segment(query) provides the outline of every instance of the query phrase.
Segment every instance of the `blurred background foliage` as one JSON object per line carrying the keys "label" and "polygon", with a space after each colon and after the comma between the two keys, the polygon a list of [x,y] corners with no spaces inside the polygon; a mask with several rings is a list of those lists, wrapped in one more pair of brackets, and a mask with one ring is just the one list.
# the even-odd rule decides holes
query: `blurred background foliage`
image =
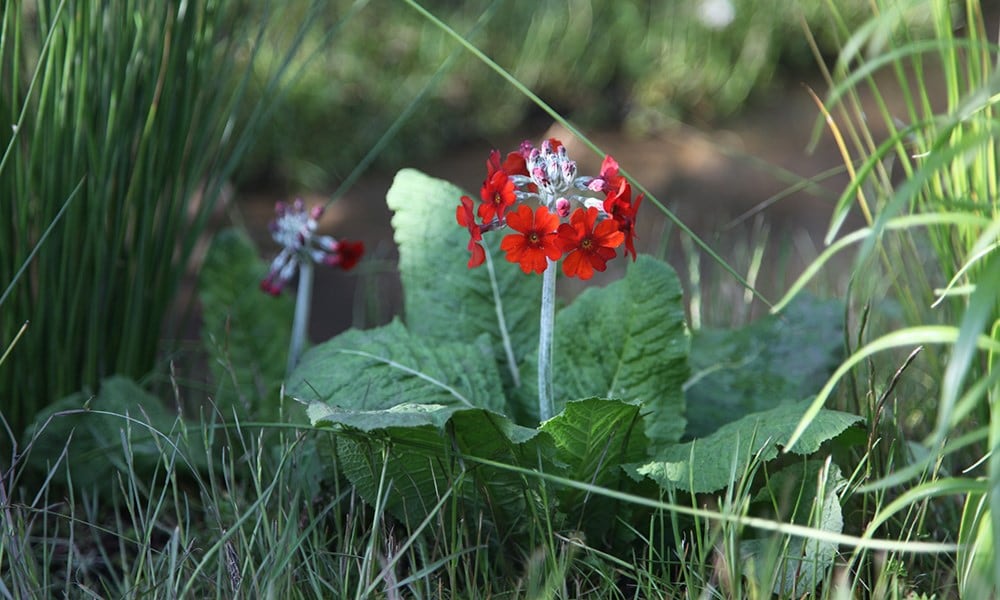
{"label": "blurred background foliage", "polygon": [[[259,40],[274,7],[247,0],[109,0],[103,1],[41,0],[0,3],[0,180],[0,345],[11,350],[7,363],[0,358],[0,393],[3,422],[17,433],[40,408],[77,391],[96,392],[101,380],[114,374],[146,377],[161,356],[163,336],[176,337],[177,316],[174,304],[185,277],[197,265],[196,249],[236,166],[264,121],[270,101],[280,97],[279,75],[312,21],[306,2],[301,18],[281,17],[285,45],[268,49],[274,64],[257,67],[253,40]],[[259,94],[248,98],[248,67],[252,68]],[[245,19],[250,5],[258,13]],[[8,446],[0,435],[0,454]],[[16,333],[26,331],[14,347]]]}
{"label": "blurred background foliage", "polygon": [[[485,10],[494,12],[487,24],[474,32],[468,39],[569,119],[587,127],[621,127],[635,135],[660,131],[679,119],[711,122],[734,112],[774,77],[815,80],[815,57],[803,28],[808,27],[826,59],[836,56],[834,28],[859,26],[871,12],[869,0],[838,1],[838,23],[833,23],[824,0],[699,0],[695,1],[571,0],[541,3],[523,0],[452,2],[437,0],[421,4],[461,34],[468,33]],[[240,172],[240,184],[283,183],[299,187],[322,187],[343,179],[418,94],[435,71],[457,47],[454,42],[404,2],[332,0],[323,9],[296,67],[287,71],[289,91],[276,108],[273,126],[254,148]],[[505,137],[539,113],[525,97],[469,53],[464,53],[380,155],[380,164],[388,169],[437,153],[446,145]],[[286,44],[292,33],[277,23],[264,44],[263,57]],[[293,20],[308,9],[309,0],[289,0],[281,10]],[[915,10],[906,22],[917,27],[927,22],[926,11]]]}

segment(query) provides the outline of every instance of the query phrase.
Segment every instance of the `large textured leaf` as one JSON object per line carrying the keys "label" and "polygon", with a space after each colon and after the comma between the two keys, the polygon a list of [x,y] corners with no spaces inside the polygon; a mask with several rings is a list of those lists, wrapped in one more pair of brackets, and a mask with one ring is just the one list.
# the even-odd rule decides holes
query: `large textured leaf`
{"label": "large textured leaf", "polygon": [[[488,335],[501,369],[501,375],[508,389],[514,387],[514,373],[527,354],[537,347],[541,278],[537,275],[526,275],[515,265],[504,260],[499,250],[500,233],[486,234],[485,245],[492,258],[490,262],[475,269],[467,268],[469,233],[456,223],[455,212],[463,191],[446,181],[435,179],[410,168],[398,173],[386,197],[389,208],[394,211],[392,222],[400,254],[399,266],[404,292],[406,322],[411,331],[424,337],[441,340],[472,340],[483,334]],[[507,359],[507,347],[514,356],[513,366]]]}
{"label": "large textured leaf", "polygon": [[35,422],[26,432],[25,446],[31,441],[31,452],[28,456],[29,464],[41,473],[49,473],[65,450],[65,465],[53,471],[58,479],[68,473],[71,483],[79,489],[108,492],[119,484],[118,475],[128,480],[130,467],[141,478],[149,478],[165,460],[174,461],[182,469],[202,469],[207,465],[206,453],[200,435],[186,436],[185,423],[166,407],[161,399],[147,392],[130,379],[118,375],[101,381],[100,391],[96,396],[82,392],[60,399],[38,414]]}
{"label": "large textured leaf", "polygon": [[380,410],[363,410],[337,407],[321,401],[313,401],[308,404],[307,414],[313,426],[326,426],[337,425],[367,433],[388,428],[415,428],[427,426],[434,428],[443,429],[446,422],[460,407],[453,405],[429,404],[417,404],[407,403]]}
{"label": "large textured leaf", "polygon": [[[795,429],[811,401],[806,400],[791,404],[786,404],[767,411],[749,415],[722,427],[707,437],[669,447],[657,454],[655,460],[637,467],[636,472],[650,478],[664,488],[678,488],[699,493],[719,490],[731,484],[734,473],[736,478],[742,477],[755,459],[765,462],[774,458]],[[794,452],[805,455],[816,452],[822,443],[838,436],[852,425],[862,420],[859,416],[832,410],[823,410],[818,414],[794,448]]]}
{"label": "large textured leaf", "polygon": [[646,432],[653,450],[679,440],[684,430],[684,402],[682,386],[688,375],[687,359],[689,340],[681,298],[681,287],[673,270],[664,263],[647,256],[639,256],[637,262],[630,264],[625,278],[606,287],[588,289],[557,314],[554,353],[554,387],[557,412],[568,400],[595,396],[643,403]]}
{"label": "large textured leaf", "polygon": [[[778,515],[788,522],[812,526],[822,532],[841,533],[844,525],[839,495],[845,483],[839,468],[833,463],[827,469],[822,461],[809,461],[804,464],[790,465],[770,478],[768,486],[760,491],[754,501],[765,503],[769,506],[792,507],[791,515]],[[795,537],[788,539],[777,538],[746,540],[740,543],[741,554],[748,563],[747,570],[757,572],[760,579],[766,581],[773,576],[773,593],[780,596],[798,598],[813,592],[833,564],[837,553],[837,544],[820,539]],[[818,494],[822,484],[822,495]]]}
{"label": "large textured leaf", "polygon": [[552,436],[557,448],[557,459],[569,466],[569,475],[577,480],[590,482],[599,485],[607,481],[608,474],[617,472],[619,465],[633,462],[645,456],[647,440],[640,426],[639,405],[600,398],[593,398],[569,402],[563,411],[543,424],[540,429]]}
{"label": "large textured leaf", "polygon": [[692,335],[690,361],[693,376],[687,386],[687,437],[695,438],[705,436],[721,426],[751,413],[769,409],[781,403],[794,402],[818,392],[842,357],[843,343],[843,304],[838,301],[820,301],[805,294],[781,313],[763,318],[740,330],[701,330]]}
{"label": "large textured leaf", "polygon": [[210,357],[209,362],[217,387],[213,394],[217,402],[233,403],[237,406],[250,409],[260,418],[259,408],[277,405],[278,390],[284,377],[294,306],[291,296],[272,297],[258,291],[258,284],[267,271],[251,242],[241,231],[230,229],[217,234],[206,257],[199,280],[199,297],[203,310],[202,341]]}
{"label": "large textured leaf", "polygon": [[289,377],[286,389],[291,396],[306,401],[318,400],[332,406],[350,410],[374,411],[402,404],[425,404],[449,407],[483,408],[503,413],[505,403],[502,388],[490,347],[484,336],[474,343],[432,341],[410,333],[400,322],[394,321],[383,327],[366,331],[350,330],[306,352],[297,368]]}
{"label": "large textured leaf", "polygon": [[[540,429],[551,435],[556,447],[556,458],[567,467],[567,477],[600,486],[620,489],[631,482],[620,466],[645,458],[648,441],[644,434],[638,405],[599,398],[568,402],[563,411],[543,424]],[[573,520],[569,525],[586,533],[589,539],[601,539],[615,524],[615,520],[609,515],[624,516],[630,507],[606,496],[590,495],[575,488],[563,488],[558,493],[560,510]]]}
{"label": "large textured leaf", "polygon": [[425,517],[443,495],[450,490],[457,505],[474,522],[481,517],[500,531],[510,532],[525,523],[533,510],[544,510],[534,488],[537,484],[507,470],[477,463],[470,458],[483,458],[507,464],[530,465],[552,472],[562,472],[554,458],[555,450],[551,436],[519,426],[503,416],[485,410],[408,404],[381,411],[381,423],[371,411],[332,410],[327,405],[314,403],[308,410],[315,425],[337,430],[337,448],[340,468],[365,500],[374,505],[381,498],[389,513],[411,524],[416,524]]}

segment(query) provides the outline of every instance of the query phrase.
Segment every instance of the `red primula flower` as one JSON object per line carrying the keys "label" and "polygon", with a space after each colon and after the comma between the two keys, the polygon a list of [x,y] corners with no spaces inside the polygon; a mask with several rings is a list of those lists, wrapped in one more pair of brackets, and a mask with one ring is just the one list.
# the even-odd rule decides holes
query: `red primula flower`
{"label": "red primula flower", "polygon": [[618,223],[612,219],[607,219],[597,223],[599,212],[596,207],[585,208],[578,208],[572,215],[569,224],[564,223],[559,226],[558,233],[559,243],[567,254],[563,262],[563,272],[570,277],[578,276],[582,280],[591,279],[595,270],[603,272],[606,268],[606,262],[616,256],[615,248],[621,245],[626,235],[618,229]]}
{"label": "red primula flower", "polygon": [[275,296],[279,296],[283,288],[283,282],[275,277],[268,276],[260,282],[259,286],[261,290],[270,295]]}
{"label": "red primula flower", "polygon": [[497,171],[503,171],[510,175],[528,175],[525,158],[521,151],[510,152],[501,165],[499,150],[491,150],[490,156],[487,162],[487,181]]}
{"label": "red primula flower", "polygon": [[457,207],[456,214],[456,218],[459,225],[467,228],[470,234],[470,240],[466,248],[472,253],[468,265],[469,268],[474,268],[480,266],[485,260],[485,252],[480,243],[482,239],[482,231],[479,225],[475,221],[475,216],[473,210],[473,200],[467,196],[461,196],[461,204]]}
{"label": "red primula flower", "polygon": [[619,188],[624,179],[619,173],[619,166],[616,160],[608,154],[603,160],[599,176],[591,181],[587,188],[597,192],[611,193]]}
{"label": "red primula flower", "polygon": [[[500,171],[504,172],[509,176],[513,176],[518,175],[528,177],[529,173],[527,168],[526,157],[531,146],[530,142],[524,141],[518,151],[510,152],[501,165],[500,153],[497,149],[492,150],[486,164],[487,168],[487,175],[484,188],[496,172]],[[524,188],[529,192],[537,192],[537,187],[533,184],[529,184]]]}
{"label": "red primula flower", "polygon": [[284,287],[294,276],[301,265],[310,264],[322,264],[340,267],[347,270],[355,266],[364,252],[363,242],[339,241],[330,236],[316,234],[318,222],[324,211],[324,206],[318,205],[307,210],[304,202],[298,198],[290,205],[280,201],[275,205],[276,218],[270,225],[273,239],[281,245],[282,249],[272,262],[268,274],[260,285],[262,290],[275,296],[279,295]]}
{"label": "red primula flower", "polygon": [[634,262],[637,256],[634,246],[636,213],[643,198],[642,193],[633,200],[631,198],[631,188],[627,180],[621,178],[617,189],[608,194],[604,202],[604,210],[617,223],[619,231],[623,232],[626,254],[631,254]]}
{"label": "red primula flower", "polygon": [[364,252],[364,247],[363,242],[357,241],[350,241],[340,240],[335,243],[334,254],[330,255],[326,260],[326,264],[331,265],[338,266],[344,270],[349,270],[357,264]]}
{"label": "red primula flower", "polygon": [[562,255],[556,232],[559,225],[559,218],[542,205],[533,212],[527,205],[520,205],[518,209],[507,216],[507,225],[520,233],[505,236],[501,243],[501,247],[506,253],[506,260],[519,263],[523,272],[528,273],[532,272],[543,273],[547,267],[547,259],[557,261]]}
{"label": "red primula flower", "polygon": [[481,189],[482,204],[478,207],[478,214],[483,223],[489,223],[495,218],[502,221],[504,217],[504,212],[516,202],[515,185],[505,170],[499,169],[491,174]]}

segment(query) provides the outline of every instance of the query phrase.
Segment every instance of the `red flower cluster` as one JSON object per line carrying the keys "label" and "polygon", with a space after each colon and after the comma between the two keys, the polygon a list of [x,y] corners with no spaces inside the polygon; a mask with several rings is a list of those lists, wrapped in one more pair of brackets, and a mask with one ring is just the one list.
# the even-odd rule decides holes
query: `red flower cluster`
{"label": "red flower cluster", "polygon": [[337,240],[329,236],[316,235],[318,221],[323,212],[323,206],[315,206],[307,211],[302,199],[296,199],[290,206],[283,202],[278,202],[275,207],[276,219],[270,223],[270,228],[273,239],[281,246],[281,250],[272,262],[268,274],[260,283],[261,290],[277,297],[286,285],[294,276],[300,265],[307,261],[317,264],[323,264],[349,270],[357,264],[364,252],[364,244],[359,241]]}
{"label": "red flower cluster", "polygon": [[643,198],[642,193],[632,201],[632,191],[629,182],[619,174],[619,165],[611,156],[606,156],[602,164],[600,176],[592,181],[588,186],[591,190],[606,193],[606,198],[603,204],[603,211],[608,215],[618,224],[618,230],[623,232],[626,251],[635,261],[636,255],[634,244],[635,233],[634,229],[637,210]]}
{"label": "red flower cluster", "polygon": [[[487,162],[487,176],[480,190],[481,203],[474,212],[474,199],[463,195],[455,214],[459,225],[468,229],[470,240],[467,247],[471,254],[468,266],[474,268],[485,262],[485,252],[481,244],[483,233],[507,226],[519,233],[506,235],[500,244],[507,260],[518,264],[525,273],[544,273],[550,261],[563,259],[563,272],[568,276],[590,279],[595,271],[605,271],[607,261],[617,256],[615,248],[625,244],[625,253],[637,258],[634,243],[636,214],[642,195],[633,200],[630,183],[620,175],[617,162],[609,156],[605,158],[598,178],[576,177],[576,164],[567,158],[565,146],[558,140],[550,138],[537,149],[527,142],[501,162],[501,154],[493,149]],[[578,195],[574,190],[604,193],[604,201]],[[537,199],[540,205],[533,209],[522,201]],[[571,200],[583,205],[572,211]],[[561,218],[569,217],[569,222],[561,222]]]}

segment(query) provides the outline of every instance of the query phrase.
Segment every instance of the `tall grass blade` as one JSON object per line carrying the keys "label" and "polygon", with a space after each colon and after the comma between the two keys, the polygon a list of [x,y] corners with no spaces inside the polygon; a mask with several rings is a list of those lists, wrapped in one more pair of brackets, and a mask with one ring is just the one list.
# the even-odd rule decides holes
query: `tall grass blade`
{"label": "tall grass blade", "polygon": [[[243,104],[249,82],[256,76],[258,46],[246,48],[266,27],[242,18],[242,4],[211,0],[113,0],[109,2],[40,1],[4,4],[0,67],[5,75],[0,91],[0,114],[10,128],[0,175],[0,236],[5,241],[0,256],[0,279],[7,287],[1,300],[0,331],[12,331],[27,319],[34,324],[11,358],[18,364],[47,365],[43,368],[7,368],[0,370],[0,390],[19,400],[3,408],[14,430],[20,431],[38,409],[80,388],[95,391],[102,379],[117,372],[139,378],[153,370],[163,335],[169,335],[175,294],[191,265],[192,254],[229,176],[259,129],[271,98],[251,106]],[[285,59],[276,70],[264,73],[264,88],[280,95]]]}

